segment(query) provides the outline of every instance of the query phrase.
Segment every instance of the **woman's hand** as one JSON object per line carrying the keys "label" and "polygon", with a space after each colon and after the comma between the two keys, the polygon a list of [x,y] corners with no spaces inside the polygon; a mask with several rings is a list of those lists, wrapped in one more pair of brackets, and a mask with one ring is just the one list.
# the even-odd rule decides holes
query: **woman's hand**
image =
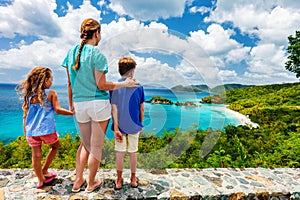
{"label": "woman's hand", "polygon": [[135,79],[131,78],[126,78],[126,80],[124,82],[125,86],[128,87],[132,88],[133,87],[138,87],[139,83],[138,82],[137,83]]}

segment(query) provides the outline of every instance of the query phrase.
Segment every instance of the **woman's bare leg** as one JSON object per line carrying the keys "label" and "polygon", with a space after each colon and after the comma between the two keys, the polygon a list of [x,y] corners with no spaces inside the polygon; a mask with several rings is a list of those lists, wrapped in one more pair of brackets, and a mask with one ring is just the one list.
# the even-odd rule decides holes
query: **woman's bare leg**
{"label": "woman's bare leg", "polygon": [[88,160],[89,154],[89,149],[87,149],[89,145],[91,129],[91,122],[87,122],[89,123],[78,123],[78,125],[79,125],[82,138],[82,141],[77,151],[76,158],[76,179],[74,183],[73,188],[75,190],[79,189],[82,184],[83,184],[85,180],[83,174],[86,164]]}
{"label": "woman's bare leg", "polygon": [[100,122],[96,122],[92,121],[92,128],[90,144],[91,144],[90,154],[88,160],[88,170],[89,168],[88,177],[88,183],[87,190],[91,190],[100,184],[101,184],[101,180],[95,180],[96,174],[98,170],[102,156],[102,149],[107,128],[109,120],[108,120]]}

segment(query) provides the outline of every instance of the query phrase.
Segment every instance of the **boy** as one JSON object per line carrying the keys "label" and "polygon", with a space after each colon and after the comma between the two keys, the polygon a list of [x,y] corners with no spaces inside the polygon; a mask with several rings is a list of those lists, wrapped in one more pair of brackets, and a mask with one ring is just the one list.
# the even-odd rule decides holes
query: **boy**
{"label": "boy", "polygon": [[[127,151],[130,159],[131,180],[130,185],[134,188],[138,187],[138,180],[136,176],[137,161],[138,141],[139,134],[143,127],[142,123],[144,116],[144,102],[145,100],[143,87],[140,85],[136,88],[121,88],[110,92],[111,96],[112,112],[113,121],[112,128],[113,132],[114,130],[115,142],[116,162],[117,178],[114,189],[118,190],[122,189],[123,180],[122,175],[124,163],[124,158]],[[123,81],[128,78],[132,79],[134,74],[136,63],[132,58],[128,57],[122,57],[119,61],[119,72],[122,78],[118,81]]]}

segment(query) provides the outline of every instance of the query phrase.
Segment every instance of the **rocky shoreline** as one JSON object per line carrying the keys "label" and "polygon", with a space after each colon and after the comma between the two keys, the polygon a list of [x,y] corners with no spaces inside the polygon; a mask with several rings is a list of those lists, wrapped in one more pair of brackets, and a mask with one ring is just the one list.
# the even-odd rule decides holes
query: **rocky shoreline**
{"label": "rocky shoreline", "polygon": [[[57,173],[57,178],[49,185],[41,189],[36,189],[37,179],[34,174],[32,169],[0,169],[0,200],[22,200],[41,199],[45,200],[49,199],[79,199],[162,199],[226,199],[265,199],[280,200],[287,199],[300,200],[300,168],[279,168],[275,169],[255,168],[238,169],[226,168],[220,168],[216,169],[180,169],[150,170],[138,169],[137,174],[139,178],[139,188],[131,188],[129,182],[129,170],[124,170],[124,184],[122,190],[114,191],[113,187],[116,176],[114,169],[99,169],[98,176],[104,180],[104,185],[98,190],[91,193],[87,193],[83,190],[78,193],[72,193],[71,190],[74,179],[74,170],[68,170],[50,169],[51,172]],[[84,175],[87,177],[87,170]]]}

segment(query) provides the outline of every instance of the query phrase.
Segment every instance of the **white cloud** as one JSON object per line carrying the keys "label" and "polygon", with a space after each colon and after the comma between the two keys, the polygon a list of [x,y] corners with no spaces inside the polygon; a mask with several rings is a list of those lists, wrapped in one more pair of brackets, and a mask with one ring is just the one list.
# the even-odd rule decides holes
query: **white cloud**
{"label": "white cloud", "polygon": [[241,81],[247,81],[259,84],[260,83],[275,83],[278,81],[286,82],[291,81],[296,81],[298,80],[283,67],[286,59],[285,50],[287,47],[287,37],[290,35],[294,35],[295,31],[300,29],[300,3],[292,0],[284,0],[262,1],[258,0],[250,1],[238,0],[234,1],[226,0],[218,0],[216,4],[216,9],[210,13],[210,16],[205,19],[206,22],[223,24],[222,23],[232,22],[234,27],[239,28],[242,32],[242,34],[253,36],[259,39],[256,45],[250,51],[248,47],[232,49],[228,51],[226,56],[216,56],[215,54],[213,58],[219,65],[224,64],[225,68],[232,63],[237,63],[244,59],[248,65],[248,66]]}
{"label": "white cloud", "polygon": [[[9,69],[14,70],[26,69],[41,65],[49,67],[55,70],[64,70],[60,65],[65,55],[70,47],[80,42],[80,24],[84,18],[91,17],[100,21],[100,11],[99,11],[87,1],[82,4],[79,9],[68,8],[68,13],[63,17],[58,18],[57,16],[47,20],[45,17],[39,17],[39,15],[46,16],[54,16],[53,8],[56,7],[51,3],[47,3],[48,1],[41,2],[37,0],[36,4],[32,1],[22,1],[16,0],[14,3],[6,8],[0,7],[0,11],[2,9],[8,13],[12,13],[13,22],[8,18],[2,19],[0,23],[4,23],[9,24],[9,28],[4,30],[1,34],[5,35],[14,36],[15,33],[27,35],[32,35],[38,37],[39,39],[30,43],[23,40],[19,43],[11,46],[15,46],[8,50],[4,50],[0,51],[0,67],[5,70]],[[35,25],[31,26],[32,22],[17,24],[18,28],[15,29],[15,25],[17,21],[23,22],[24,13],[22,11],[16,12],[18,8],[24,6],[26,7],[20,10],[31,9],[31,12],[40,14],[34,18],[39,18],[37,19],[28,19],[28,21],[39,21],[42,26],[44,32],[51,32],[53,27],[61,32],[54,37],[50,37],[49,34],[44,34],[41,32],[35,31]],[[57,73],[59,77],[54,79],[54,82],[61,80],[61,74]],[[43,8],[38,7],[42,4]],[[41,14],[42,10],[45,13]],[[36,10],[40,9],[41,11],[36,11]]]}
{"label": "white cloud", "polygon": [[244,60],[247,60],[249,56],[250,47],[243,47],[243,45],[239,43],[235,40],[231,38],[234,33],[231,29],[226,30],[221,26],[217,24],[211,24],[207,29],[207,33],[201,30],[196,31],[194,32],[190,32],[190,39],[197,43],[207,54],[216,66],[224,68],[226,65],[231,64],[238,63]]}
{"label": "white cloud", "polygon": [[15,48],[5,52],[1,51],[0,53],[1,59],[1,68],[5,68],[7,69],[11,68],[15,69],[30,68],[40,65],[42,66],[55,67],[60,66],[60,63],[63,59],[62,55],[66,54],[66,50],[59,48],[59,45],[54,43],[50,43],[43,41],[36,41],[29,45],[24,45],[19,48]]}
{"label": "white cloud", "polygon": [[17,33],[21,35],[29,36],[46,37],[56,37],[60,34],[61,30],[56,22],[56,16],[53,11],[54,5],[52,1],[48,1],[44,0],[42,1],[38,0],[26,1],[19,0],[15,0],[11,5],[5,6],[0,6],[0,25],[1,29],[0,36],[9,38],[13,38]]}
{"label": "white cloud", "polygon": [[207,29],[207,35],[204,31],[200,30],[199,30],[195,32],[190,32],[191,38],[193,40],[197,43],[210,55],[214,55],[223,54],[242,45],[239,44],[239,43],[234,40],[230,38],[233,32],[230,30],[224,30],[223,27],[217,24],[211,24]]}
{"label": "white cloud", "polygon": [[249,66],[251,66],[247,69],[251,72],[258,72],[264,74],[272,74],[278,72],[282,72],[286,58],[285,57],[285,53],[282,46],[279,50],[278,47],[273,44],[263,44],[265,45],[260,45],[256,47],[253,47],[250,53],[252,59],[249,62]]}
{"label": "white cloud", "polygon": [[217,8],[204,20],[207,22],[214,22],[221,23],[230,21],[244,33],[255,35],[259,37],[263,43],[269,43],[271,42],[280,45],[287,44],[287,38],[290,34],[294,34],[295,30],[300,30],[300,15],[299,11],[300,7],[300,4],[295,2],[291,0],[287,1],[282,0],[272,1],[264,1],[258,0],[250,1],[238,0],[234,1],[226,0],[217,0]]}
{"label": "white cloud", "polygon": [[299,13],[300,6],[298,9],[298,13],[297,11],[296,13],[294,9],[288,9],[284,8],[278,6],[278,7],[274,8],[266,17],[266,23],[259,29],[258,34],[261,39],[264,43],[268,43],[270,42],[274,43],[278,45],[286,45],[287,43],[287,37],[290,35],[295,33],[295,31],[300,29],[300,11]]}
{"label": "white cloud", "polygon": [[105,0],[100,0],[97,4],[101,7],[103,7],[105,4],[106,6],[106,4]]}
{"label": "white cloud", "polygon": [[[192,1],[172,1],[170,8],[165,5],[166,1],[160,2],[151,2],[152,7],[148,7],[148,2],[144,1],[138,2],[133,0],[126,2],[118,0],[112,0],[110,6],[120,6],[112,10],[137,18],[132,20],[127,20],[123,18],[102,25],[102,40],[99,47],[108,58],[110,65],[108,77],[115,81],[118,76],[116,61],[121,55],[129,55],[135,58],[139,64],[136,74],[137,78],[143,82],[148,83],[152,81],[170,87],[177,84],[200,84],[204,82],[210,85],[220,85],[222,81],[227,83],[234,82],[249,84],[261,84],[298,81],[294,75],[287,72],[284,68],[287,35],[294,34],[294,30],[299,29],[299,3],[289,0],[293,6],[288,5],[284,0],[271,3],[267,1],[246,2],[241,0],[233,1],[217,0],[217,9],[206,19],[212,23],[207,29],[190,32],[190,36],[184,39],[171,34],[167,25],[162,23],[154,22],[146,25],[137,19],[156,19],[182,15],[185,4],[191,5]],[[60,65],[68,49],[75,44],[80,42],[79,34],[80,24],[86,17],[91,17],[101,22],[100,16],[101,12],[91,5],[90,1],[85,0],[79,8],[75,9],[68,3],[65,16],[59,17],[55,14],[56,4],[54,0],[49,1],[35,0],[29,1],[15,0],[11,5],[4,7],[0,5],[0,38],[14,38],[16,34],[25,36],[29,35],[39,39],[33,42],[25,38],[11,44],[10,50],[0,50],[0,64],[2,76],[10,70],[21,69],[27,70],[37,65],[43,65],[51,67],[56,71],[54,81],[65,82],[65,73],[60,73],[63,69]],[[225,29],[219,24],[230,21],[238,28],[248,34],[255,34],[259,40],[256,46],[248,47],[235,40],[235,32],[231,29]],[[176,59],[181,58],[179,63],[174,67],[154,57],[137,55],[133,52],[145,53],[154,52],[160,52]],[[241,61],[246,62],[249,68],[234,71],[232,65],[238,65]],[[190,10],[195,12],[206,11],[199,7],[195,7]],[[97,5],[106,6],[105,1],[100,1]],[[162,12],[156,13],[156,8]]]}
{"label": "white cloud", "polygon": [[193,13],[195,13],[200,12],[198,13],[204,14],[209,12],[212,10],[210,8],[203,6],[200,7],[194,6],[190,8],[190,12]]}
{"label": "white cloud", "polygon": [[165,19],[172,17],[181,17],[183,14],[185,7],[186,1],[184,0],[154,0],[150,1],[146,0],[138,0],[140,1],[133,0],[129,0],[125,1],[121,0],[113,0],[109,1],[111,2],[109,6],[112,10],[118,13],[118,15],[127,15],[135,19],[143,21],[149,21],[156,20],[160,18]]}
{"label": "white cloud", "polygon": [[[23,39],[20,43],[22,45],[16,44],[17,48],[12,48],[7,51],[0,51],[2,67],[9,68],[18,68],[25,67],[29,68],[33,65],[38,65],[41,60],[44,63],[49,60],[51,64],[52,63],[59,66],[63,56],[71,46],[80,41],[80,24],[82,20],[88,17],[91,17],[97,20],[100,20],[99,16],[100,12],[88,2],[84,0],[84,4],[80,6],[80,9],[74,9],[70,7],[66,16],[59,18],[58,17],[54,18],[52,24],[46,27],[44,27],[43,31],[47,32],[51,31],[53,26],[57,26],[55,28],[61,30],[59,34],[55,37],[51,37],[37,33],[32,32],[33,35],[41,38],[39,40],[35,41],[31,44],[27,44]],[[25,3],[21,0],[22,4],[18,0],[11,6],[13,7],[6,10],[17,9],[18,7],[22,7]],[[50,8],[54,6],[51,4],[44,4],[49,6],[47,8],[43,6],[43,11],[48,10],[48,13],[53,13]],[[46,26],[48,19],[42,18],[38,16],[35,18],[39,18],[41,25],[45,22],[45,26]],[[22,12],[20,15],[15,16],[19,21],[23,17]],[[22,29],[29,29],[23,32],[29,32],[31,27],[22,27]],[[36,14],[36,10],[40,8],[36,6],[32,12]],[[3,22],[10,24],[9,18]],[[20,60],[15,62],[10,62],[10,60]],[[12,23],[10,29],[14,30]],[[33,5],[32,1],[30,1],[29,5]],[[49,14],[44,14],[45,16],[49,16]],[[28,5],[24,7],[28,8]],[[32,60],[29,62],[26,60]],[[40,1],[38,1],[41,5]]]}
{"label": "white cloud", "polygon": [[[106,34],[112,36],[104,40],[100,47],[111,62],[112,68],[116,66],[116,59],[123,55],[131,55],[133,51],[141,53],[162,52],[171,56],[183,58],[180,64],[179,64],[174,68],[160,62],[154,58],[148,57],[150,59],[140,60],[139,66],[148,66],[146,71],[137,73],[138,78],[143,80],[143,82],[152,81],[161,82],[170,87],[185,82],[194,81],[193,83],[201,81],[209,84],[218,83],[218,71],[214,66],[210,59],[200,46],[193,41],[182,39],[174,35],[169,34],[167,27],[163,24],[154,22],[146,26],[143,24],[135,20],[126,21],[126,20],[122,18],[117,21],[114,21],[104,26],[106,28],[102,31],[108,30]],[[144,69],[144,67],[140,67],[139,70]],[[156,75],[152,78],[150,78],[154,74]]]}
{"label": "white cloud", "polygon": [[230,50],[227,54],[226,54],[224,59],[227,64],[233,64],[231,63],[235,64],[240,62],[244,60],[248,60],[249,58],[249,53],[251,49],[250,47],[241,47],[243,48],[238,48]]}
{"label": "white cloud", "polygon": [[234,83],[237,79],[237,73],[233,70],[220,70],[219,75],[223,81],[223,82],[228,83]]}
{"label": "white cloud", "polygon": [[150,85],[157,84],[164,87],[169,88],[180,83],[180,82],[185,81],[186,83],[186,79],[180,74],[176,73],[176,71],[172,68],[166,64],[163,64],[159,61],[153,58],[141,58],[135,57],[133,58],[137,61],[138,65],[135,76],[141,83]]}
{"label": "white cloud", "polygon": [[116,2],[112,1],[109,5],[110,9],[111,9],[119,15],[122,16],[126,14],[127,14],[125,10],[122,5],[118,2]]}
{"label": "white cloud", "polygon": [[231,76],[236,77],[237,75],[237,73],[233,70],[220,70],[220,72],[219,73],[221,77],[229,77],[227,76],[233,77]]}
{"label": "white cloud", "polygon": [[255,84],[261,85],[263,84],[267,85],[270,84],[281,83],[294,82],[298,82],[298,80],[294,77],[296,76],[287,72],[283,72],[273,75],[275,74],[269,74],[253,73],[245,72],[244,76],[243,74],[243,79],[241,83],[253,83],[253,80],[255,80]]}
{"label": "white cloud", "polygon": [[284,6],[282,7],[294,8],[298,8],[300,7],[300,3],[299,1],[291,0],[278,0],[279,3],[280,1],[280,5]]}
{"label": "white cloud", "polygon": [[241,82],[249,82],[249,83],[253,82],[256,84],[269,84],[289,82],[296,82],[298,81],[294,74],[287,71],[284,66],[286,59],[285,51],[283,46],[279,47],[272,43],[270,44],[262,44],[252,48],[250,52],[251,60],[247,61],[249,66],[246,71],[241,78]]}
{"label": "white cloud", "polygon": [[[209,58],[201,48],[195,42],[183,39],[170,34],[167,26],[161,23],[151,22],[148,26],[136,20],[128,20],[121,18],[117,21],[113,21],[108,24],[102,24],[102,40],[99,47],[109,59],[110,67],[108,77],[115,80],[118,76],[116,68],[116,60],[123,55],[131,55],[139,60],[139,70],[137,70],[137,78],[147,83],[152,81],[163,84],[166,86],[171,87],[178,84],[199,83],[199,81],[206,82],[209,84],[216,84],[218,79],[218,72]],[[64,69],[60,65],[68,49],[75,44],[80,42],[79,33],[80,24],[83,19],[87,17],[92,17],[99,20],[100,12],[88,2],[84,1],[83,5],[81,5],[79,9],[75,9],[69,6],[66,16],[54,18],[56,24],[61,31],[58,37],[48,37],[44,36],[39,40],[26,45],[25,41],[22,46],[13,48],[7,51],[0,51],[2,69],[18,69],[31,68],[37,65],[42,65],[50,67],[57,71],[58,70],[62,71]],[[154,58],[141,58],[131,53],[131,51],[144,52],[149,52],[153,51],[162,52],[175,57],[179,57],[183,58],[180,64],[175,67],[171,67]],[[55,81],[61,80],[66,74],[55,73]]]}

